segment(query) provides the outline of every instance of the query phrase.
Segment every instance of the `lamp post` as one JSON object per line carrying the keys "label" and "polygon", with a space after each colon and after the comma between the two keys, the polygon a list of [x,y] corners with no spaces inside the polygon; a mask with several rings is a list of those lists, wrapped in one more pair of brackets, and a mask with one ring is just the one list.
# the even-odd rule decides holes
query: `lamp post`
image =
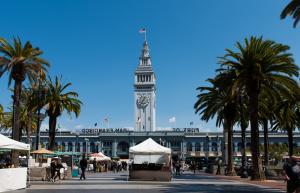
{"label": "lamp post", "polygon": [[86,144],[84,145],[86,145],[85,152],[87,158],[88,155],[88,151],[87,150],[88,146],[87,143],[89,140],[90,139],[86,138],[84,139]]}
{"label": "lamp post", "polygon": [[37,87],[34,91],[34,92],[36,96],[38,101],[37,114],[37,122],[36,139],[36,148],[34,149],[38,150],[39,149],[40,139],[40,124],[41,122],[45,117],[46,116],[41,114],[41,109],[43,108],[46,95],[46,94],[48,90],[43,84],[42,86],[41,77],[41,73],[38,78],[38,83]]}
{"label": "lamp post", "polygon": [[96,142],[97,146],[97,153],[101,152],[100,151],[100,142],[98,141]]}
{"label": "lamp post", "polygon": [[208,163],[209,149],[209,137],[207,133],[206,135],[206,155],[205,153],[206,160],[206,164],[208,167]]}

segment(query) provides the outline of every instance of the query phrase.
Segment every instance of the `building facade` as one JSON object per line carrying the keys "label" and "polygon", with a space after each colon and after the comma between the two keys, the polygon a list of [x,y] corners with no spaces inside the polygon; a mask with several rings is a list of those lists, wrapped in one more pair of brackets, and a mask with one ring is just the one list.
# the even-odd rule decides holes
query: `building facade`
{"label": "building facade", "polygon": [[[56,134],[56,144],[59,150],[63,151],[87,153],[102,152],[108,156],[113,157],[128,158],[129,151],[129,147],[133,146],[149,138],[150,137],[158,143],[166,147],[171,148],[173,157],[176,157],[184,160],[188,157],[221,157],[224,151],[224,146],[223,133],[219,132],[208,132],[210,133],[200,132],[198,128],[178,128],[167,131],[143,132],[130,131],[124,128],[118,129],[83,129],[79,132],[64,131]],[[271,132],[269,135],[269,144],[287,144],[287,133],[279,133]],[[234,132],[233,139],[233,151],[236,156],[241,155],[241,132]],[[48,147],[48,132],[42,132],[40,140],[43,147]],[[294,133],[294,143],[295,147],[300,147],[300,133]],[[250,140],[250,133],[247,133],[246,140],[247,147],[249,150],[251,145]],[[31,137],[32,147],[35,147],[35,135]],[[263,144],[263,133],[260,133],[260,144]]]}

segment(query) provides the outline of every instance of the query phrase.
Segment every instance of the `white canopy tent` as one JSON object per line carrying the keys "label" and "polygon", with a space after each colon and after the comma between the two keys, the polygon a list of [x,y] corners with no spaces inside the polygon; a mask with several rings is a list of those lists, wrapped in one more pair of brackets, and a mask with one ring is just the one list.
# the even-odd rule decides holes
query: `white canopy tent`
{"label": "white canopy tent", "polygon": [[171,152],[171,149],[166,147],[162,146],[154,141],[152,138],[148,138],[148,139],[137,145],[130,148],[129,150],[130,158],[133,159],[133,163],[136,164],[148,163],[152,163],[169,164]]}
{"label": "white canopy tent", "polygon": [[25,150],[29,151],[30,149],[30,145],[28,144],[23,143],[18,141],[16,141],[5,136],[1,134],[0,135],[0,149],[4,149],[17,150]]}
{"label": "white canopy tent", "polygon": [[[2,192],[26,188],[27,172],[27,168],[8,168],[6,169],[0,169],[0,192]],[[0,149],[11,150],[24,150],[29,152],[30,150],[30,145],[28,144],[22,143],[9,138],[1,134],[0,135]]]}
{"label": "white canopy tent", "polygon": [[111,160],[111,158],[105,155],[101,152],[97,153],[95,153],[91,155],[90,160],[94,160],[96,157],[96,161],[107,161]]}

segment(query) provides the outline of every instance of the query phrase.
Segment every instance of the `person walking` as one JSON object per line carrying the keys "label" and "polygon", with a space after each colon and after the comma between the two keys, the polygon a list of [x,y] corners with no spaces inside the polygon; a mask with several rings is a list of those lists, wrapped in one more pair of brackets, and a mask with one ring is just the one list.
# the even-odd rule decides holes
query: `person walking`
{"label": "person walking", "polygon": [[221,170],[222,160],[219,158],[217,161],[217,168],[216,175],[220,175],[221,174]]}
{"label": "person walking", "polygon": [[297,161],[296,157],[292,156],[291,156],[284,165],[283,168],[283,174],[287,183],[287,193],[300,193],[300,169],[298,165],[297,166]]}
{"label": "person walking", "polygon": [[55,168],[56,172],[57,175],[55,176],[54,180],[54,182],[57,177],[58,177],[60,182],[61,178],[61,169],[63,168],[64,170],[64,166],[62,164],[60,159],[58,159],[57,163]]}
{"label": "person walking", "polygon": [[84,179],[85,180],[86,180],[85,173],[87,166],[87,158],[86,160],[85,155],[83,155],[81,160],[80,161],[79,166],[80,164],[81,171],[80,180]]}
{"label": "person walking", "polygon": [[96,163],[96,158],[94,158],[93,163],[93,170],[95,174],[96,172],[96,167],[97,163],[96,165],[97,161]]}
{"label": "person walking", "polygon": [[57,163],[55,159],[52,159],[50,166],[51,175],[50,180],[52,182],[56,181],[55,180],[56,169]]}

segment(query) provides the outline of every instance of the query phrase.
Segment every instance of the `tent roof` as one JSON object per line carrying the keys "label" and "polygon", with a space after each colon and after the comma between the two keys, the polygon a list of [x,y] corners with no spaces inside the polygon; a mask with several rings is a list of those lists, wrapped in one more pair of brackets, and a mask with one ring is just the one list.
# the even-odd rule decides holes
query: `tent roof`
{"label": "tent roof", "polygon": [[96,159],[96,161],[100,161],[111,160],[111,158],[107,156],[106,156],[101,152],[97,153],[94,153],[90,155],[90,157],[91,155],[90,160],[94,160],[95,157]]}
{"label": "tent roof", "polygon": [[36,150],[30,153],[35,154],[54,154],[54,152],[46,149],[45,148],[41,148],[41,149]]}
{"label": "tent roof", "polygon": [[5,136],[1,134],[0,135],[0,149],[6,149],[23,150],[30,150],[30,145],[28,144],[23,143],[18,141],[16,141]]}
{"label": "tent roof", "polygon": [[137,154],[171,154],[171,149],[166,147],[162,146],[154,141],[152,138],[148,138],[148,139],[137,145],[130,148],[129,151],[130,153]]}

